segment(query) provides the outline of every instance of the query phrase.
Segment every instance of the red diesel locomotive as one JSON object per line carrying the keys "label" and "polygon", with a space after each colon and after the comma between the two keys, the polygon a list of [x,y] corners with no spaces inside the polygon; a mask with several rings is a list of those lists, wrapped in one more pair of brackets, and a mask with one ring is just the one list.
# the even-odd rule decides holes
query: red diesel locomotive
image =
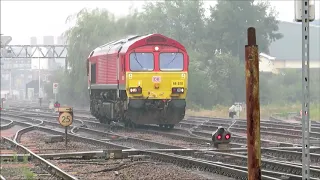
{"label": "red diesel locomotive", "polygon": [[87,60],[88,87],[90,95],[90,106],[91,114],[97,118],[101,123],[109,123],[112,121],[120,121],[124,122],[126,126],[134,126],[137,124],[157,124],[161,127],[172,128],[184,118],[186,103],[186,96],[188,88],[188,72],[189,58],[186,50],[184,46],[176,41],[160,34],[150,34],[141,36],[131,36],[127,38],[110,42],[97,48],[91,52]]}

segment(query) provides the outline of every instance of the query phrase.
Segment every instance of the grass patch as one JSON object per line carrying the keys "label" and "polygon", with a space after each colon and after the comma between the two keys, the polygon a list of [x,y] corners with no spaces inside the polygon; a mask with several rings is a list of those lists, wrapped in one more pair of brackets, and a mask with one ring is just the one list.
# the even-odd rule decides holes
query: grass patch
{"label": "grass patch", "polygon": [[[261,105],[260,108],[260,114],[261,118],[266,118],[270,117],[270,115],[275,113],[279,113],[279,116],[283,117],[287,117],[288,113],[291,112],[300,112],[302,105],[298,103],[294,103],[296,104],[290,104],[278,105],[274,104],[270,105]],[[219,105],[212,108],[214,109],[211,110],[199,109],[201,110],[194,110],[188,109],[186,112],[187,115],[192,116],[216,117],[228,118],[228,111],[229,107]],[[320,120],[320,104],[310,104],[310,118],[313,120]],[[240,117],[242,118],[246,118],[246,114],[245,110],[240,113]]]}
{"label": "grass patch", "polygon": [[23,167],[22,170],[24,176],[26,180],[34,180],[36,176],[32,171],[29,171],[31,170],[27,167]]}
{"label": "grass patch", "polygon": [[14,153],[13,156],[12,161],[2,161],[1,164],[1,174],[9,179],[18,179],[31,180],[35,180],[36,178],[36,174],[31,171],[31,169],[33,166],[34,165],[30,165],[28,159],[28,155],[26,154],[24,154],[22,161],[23,162],[19,161],[17,154],[18,153]]}

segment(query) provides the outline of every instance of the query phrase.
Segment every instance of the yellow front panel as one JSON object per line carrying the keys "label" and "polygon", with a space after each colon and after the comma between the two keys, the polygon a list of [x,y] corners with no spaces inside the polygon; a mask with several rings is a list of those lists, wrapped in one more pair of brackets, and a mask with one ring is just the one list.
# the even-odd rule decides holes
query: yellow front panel
{"label": "yellow front panel", "polygon": [[[185,99],[186,97],[188,85],[188,76],[187,72],[126,72],[126,87],[128,97],[133,98],[144,99],[148,98],[149,99],[171,99],[172,97],[181,99]],[[138,94],[129,94],[129,87],[134,88],[139,86],[142,88],[142,94],[138,95]],[[184,88],[184,94],[172,94],[172,88]]]}

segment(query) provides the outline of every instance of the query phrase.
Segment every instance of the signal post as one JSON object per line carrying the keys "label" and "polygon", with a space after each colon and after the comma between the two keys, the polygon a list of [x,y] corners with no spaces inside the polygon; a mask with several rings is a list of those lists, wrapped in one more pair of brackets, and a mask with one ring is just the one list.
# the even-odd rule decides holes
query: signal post
{"label": "signal post", "polygon": [[71,107],[59,107],[55,109],[57,110],[55,111],[59,112],[58,120],[61,125],[65,127],[65,146],[67,149],[67,140],[68,130],[68,126],[70,126],[72,124],[73,120],[73,108]]}
{"label": "signal post", "polygon": [[54,101],[55,103],[57,100],[57,95],[59,91],[59,83],[53,83],[53,93],[55,98]]}
{"label": "signal post", "polygon": [[310,140],[311,124],[309,115],[310,115],[309,109],[310,107],[310,88],[309,65],[310,61],[309,52],[309,42],[310,38],[309,27],[309,22],[314,21],[315,17],[315,0],[294,0],[295,10],[295,21],[302,23],[302,114],[302,172],[302,179],[306,180],[310,180]]}

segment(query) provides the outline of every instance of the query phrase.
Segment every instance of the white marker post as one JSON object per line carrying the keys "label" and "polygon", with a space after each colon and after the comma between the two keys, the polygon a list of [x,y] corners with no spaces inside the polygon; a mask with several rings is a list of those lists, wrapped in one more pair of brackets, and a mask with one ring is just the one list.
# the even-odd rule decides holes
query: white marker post
{"label": "white marker post", "polygon": [[53,83],[53,93],[55,97],[54,104],[57,100],[57,96],[56,98],[58,92],[59,84],[60,83]]}
{"label": "white marker post", "polygon": [[309,31],[309,22],[315,20],[315,0],[295,0],[295,20],[298,22],[302,22],[302,90],[303,94],[302,105],[302,180],[310,180],[310,140],[309,136],[311,129],[311,123],[309,117],[309,100],[310,102],[309,87],[310,82],[309,75],[309,38],[310,40]]}

